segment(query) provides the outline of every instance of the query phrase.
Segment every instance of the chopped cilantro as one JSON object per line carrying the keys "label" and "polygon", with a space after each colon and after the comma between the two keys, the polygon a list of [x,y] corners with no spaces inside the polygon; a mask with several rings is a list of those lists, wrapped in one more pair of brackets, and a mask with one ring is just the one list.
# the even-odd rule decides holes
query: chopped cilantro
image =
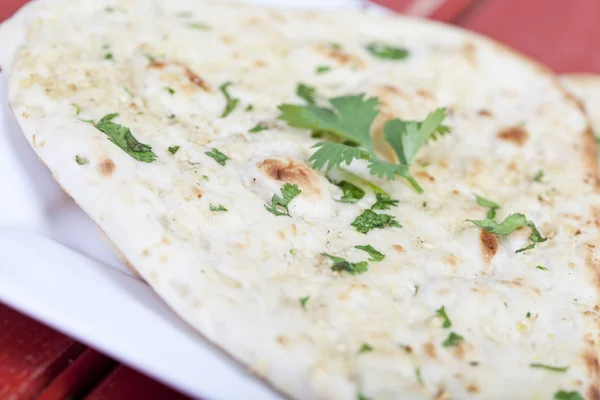
{"label": "chopped cilantro", "polygon": [[[435,140],[438,134],[443,135],[449,132],[449,128],[441,124],[446,114],[445,109],[441,108],[429,114],[423,122],[395,120],[387,121],[384,127],[384,139],[394,150],[400,162],[396,164],[377,158],[370,133],[371,125],[379,113],[377,107],[379,101],[375,98],[365,98],[364,93],[359,95],[345,96],[329,99],[332,109],[319,107],[312,105],[305,106],[285,104],[278,106],[281,113],[279,117],[291,126],[318,132],[326,132],[347,143],[320,142],[313,146],[318,149],[310,156],[309,161],[313,162],[313,168],[320,169],[324,167],[328,171],[344,163],[348,165],[355,159],[367,159],[369,163],[368,167],[372,175],[393,179],[397,175],[405,178],[418,193],[424,191],[410,173],[410,165],[418,150],[430,139]],[[357,144],[363,148],[355,147]]]}
{"label": "chopped cilantro", "polygon": [[191,22],[185,25],[187,26],[187,27],[192,29],[208,31],[208,30],[212,30],[210,26],[200,22]]}
{"label": "chopped cilantro", "polygon": [[386,193],[382,193],[378,192],[376,194],[376,201],[371,207],[372,210],[386,210],[397,206],[398,200],[391,199]]}
{"label": "chopped cilantro", "polygon": [[543,369],[556,372],[566,372],[569,368],[569,366],[559,367],[538,363],[531,363],[530,366],[532,368]]}
{"label": "chopped cilantro", "polygon": [[584,400],[584,399],[578,392],[574,391],[569,392],[561,390],[557,392],[556,392],[553,397],[554,400]]}
{"label": "chopped cilantro", "polygon": [[88,163],[88,160],[85,158],[81,157],[78,155],[76,155],[75,158],[76,163],[80,165],[84,165]]}
{"label": "chopped cilantro", "polygon": [[175,155],[179,149],[181,147],[179,146],[171,146],[173,147],[168,147],[168,151],[172,154]]}
{"label": "chopped cilantro", "polygon": [[427,203],[428,202],[424,201],[422,203],[422,208],[426,208],[427,207]]}
{"label": "chopped cilantro", "polygon": [[531,314],[532,313],[528,312],[527,311],[526,318],[530,318],[531,316]]}
{"label": "chopped cilantro", "polygon": [[74,107],[76,115],[79,115],[81,111],[81,109],[78,105],[73,103],[72,106]]}
{"label": "chopped cilantro", "polygon": [[109,53],[111,52],[107,53],[104,55],[104,59],[107,60],[112,60],[113,58],[113,53]]}
{"label": "chopped cilantro", "polygon": [[269,128],[267,127],[261,123],[258,124],[249,130],[250,133],[255,133],[265,130]]}
{"label": "chopped cilantro", "polygon": [[251,104],[248,104],[245,109],[245,111],[252,111],[254,108],[255,107]]}
{"label": "chopped cilantro", "polygon": [[296,90],[296,94],[301,98],[305,100],[309,105],[315,105],[316,103],[315,97],[316,95],[316,89],[313,87],[308,86],[300,82],[297,86]]}
{"label": "chopped cilantro", "polygon": [[541,265],[537,265],[536,268],[544,271],[547,271],[547,268]]}
{"label": "chopped cilantro", "polygon": [[123,87],[124,91],[131,97],[135,97],[134,93],[128,88],[127,87]]}
{"label": "chopped cilantro", "polygon": [[331,67],[326,65],[318,65],[315,71],[317,74],[321,74],[329,72],[331,69]]}
{"label": "chopped cilantro", "polygon": [[415,370],[415,375],[418,383],[422,386],[424,386],[424,382],[422,376],[421,371],[419,367],[416,367]]}
{"label": "chopped cilantro", "polygon": [[496,216],[496,210],[500,208],[501,208],[498,204],[492,201],[486,199],[477,195],[475,195],[477,204],[487,208],[489,209],[486,216],[487,219],[494,220]]}
{"label": "chopped cilantro", "polygon": [[294,249],[290,249],[289,252],[291,255],[294,255],[295,253]]}
{"label": "chopped cilantro", "polygon": [[360,353],[369,352],[373,351],[373,347],[366,343],[363,343],[358,352],[360,355]]}
{"label": "chopped cilantro", "polygon": [[343,195],[338,201],[346,203],[355,203],[364,197],[365,193],[362,189],[351,183],[346,181],[338,181],[340,182],[331,181],[331,183],[339,187],[343,191]]}
{"label": "chopped cilantro", "polygon": [[358,393],[357,396],[357,400],[374,400],[369,397],[361,393]]}
{"label": "chopped cilantro", "polygon": [[340,272],[343,271],[347,271],[351,275],[359,274],[368,271],[368,266],[367,262],[351,263],[340,257],[329,255],[331,254],[323,253],[322,254],[332,260],[334,263],[331,267],[332,271]]}
{"label": "chopped cilantro", "polygon": [[510,214],[500,225],[491,219],[479,220],[468,220],[478,226],[483,228],[489,232],[501,235],[508,235],[515,231],[516,229],[524,227],[530,227],[531,231],[529,238],[533,243],[526,247],[517,250],[516,254],[534,248],[535,244],[548,240],[542,236],[532,221],[528,221],[523,214]]}
{"label": "chopped cilantro", "polygon": [[153,152],[151,146],[138,142],[132,134],[129,128],[122,126],[111,121],[119,115],[114,113],[104,116],[97,124],[93,124],[99,130],[107,135],[110,141],[122,149],[136,160],[149,163],[155,160],[156,156]]}
{"label": "chopped cilantro", "polygon": [[235,108],[239,102],[239,99],[235,98],[232,98],[228,91],[228,87],[232,85],[232,83],[228,81],[220,86],[219,89],[222,93],[224,96],[226,100],[226,106],[223,112],[220,117],[223,118],[229,115]]}
{"label": "chopped cilantro", "polygon": [[370,261],[380,261],[384,259],[385,255],[377,250],[373,247],[370,245],[356,245],[355,248],[362,250],[366,252],[372,257],[368,260]]}
{"label": "chopped cilantro", "polygon": [[472,366],[478,366],[479,364],[479,362],[477,361],[471,361],[469,364]]}
{"label": "chopped cilantro", "polygon": [[371,210],[366,210],[354,220],[351,225],[355,227],[357,231],[366,234],[372,229],[376,228],[381,229],[387,226],[394,227],[402,227],[402,225],[397,222],[394,216],[386,214],[380,214],[376,213]]}
{"label": "chopped cilantro", "polygon": [[172,95],[175,94],[175,90],[173,88],[169,87],[165,87],[165,89],[168,93]]}
{"label": "chopped cilantro", "polygon": [[208,176],[206,175],[202,175],[202,176],[205,181],[209,181],[210,180]]}
{"label": "chopped cilantro", "polygon": [[377,42],[373,42],[366,45],[365,48],[367,50],[374,56],[382,59],[393,60],[401,60],[406,58],[409,54],[408,50],[404,48],[396,47],[388,45],[383,43]]}
{"label": "chopped cilantro", "polygon": [[306,309],[306,303],[309,301],[310,297],[311,296],[307,296],[299,299],[301,306],[305,311]]}
{"label": "chopped cilantro", "polygon": [[150,54],[148,53],[144,53],[144,56],[148,59],[149,63],[150,61],[151,63],[156,61],[156,58]]}
{"label": "chopped cilantro", "polygon": [[334,50],[342,50],[343,46],[339,43],[335,42],[331,42],[327,44],[328,47]]}
{"label": "chopped cilantro", "polygon": [[218,163],[222,166],[225,166],[226,162],[229,158],[224,154],[222,152],[215,148],[214,148],[209,152],[205,152],[205,156],[206,155],[212,158]]}
{"label": "chopped cilantro", "polygon": [[[281,192],[283,197],[280,197],[276,194],[273,195],[271,202],[272,203],[270,207],[265,204],[265,208],[270,212],[277,216],[290,216],[288,206],[291,200],[292,200],[301,193],[301,191],[296,184],[291,184],[287,183],[282,187]],[[281,208],[286,211],[280,211]]]}
{"label": "chopped cilantro", "polygon": [[172,114],[168,115],[168,118],[171,119],[175,119],[176,117],[176,115],[175,114]]}
{"label": "chopped cilantro", "polygon": [[539,170],[535,175],[533,178],[533,181],[537,182],[541,182],[542,179],[544,175],[544,171],[543,170]]}
{"label": "chopped cilantro", "polygon": [[209,210],[215,212],[225,212],[229,211],[222,205],[219,205],[215,206],[211,204],[210,203]]}
{"label": "chopped cilantro", "polygon": [[444,321],[442,326],[444,327],[442,328],[449,328],[453,325],[452,324],[449,318],[446,313],[445,308],[443,305],[442,307],[436,310],[436,316],[442,318]]}
{"label": "chopped cilantro", "polygon": [[444,347],[453,347],[457,346],[462,342],[463,338],[463,337],[453,332],[451,332],[446,340],[442,343]]}

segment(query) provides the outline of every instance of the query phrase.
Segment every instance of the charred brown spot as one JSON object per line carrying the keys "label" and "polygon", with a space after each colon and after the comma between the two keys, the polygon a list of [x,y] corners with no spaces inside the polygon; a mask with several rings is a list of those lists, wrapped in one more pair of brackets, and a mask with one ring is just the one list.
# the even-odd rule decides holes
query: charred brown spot
{"label": "charred brown spot", "polygon": [[149,256],[150,252],[148,249],[144,249],[142,252],[142,255],[146,257],[147,256]]}
{"label": "charred brown spot", "polygon": [[100,163],[98,167],[98,170],[101,176],[108,177],[112,175],[116,167],[114,163],[111,159],[105,159],[100,162]]}
{"label": "charred brown spot", "polygon": [[477,393],[479,392],[479,388],[475,384],[471,384],[466,387],[467,392],[472,393]]}
{"label": "charred brown spot", "polygon": [[320,191],[318,183],[318,178],[314,170],[305,164],[290,158],[286,158],[284,159],[266,159],[259,164],[259,168],[268,176],[273,179],[281,182],[294,183],[299,185],[303,192],[320,194]]}
{"label": "charred brown spot", "polygon": [[283,346],[287,346],[285,345],[289,344],[289,339],[287,337],[283,336],[277,336],[276,339],[279,344]]}
{"label": "charred brown spot", "polygon": [[398,244],[394,245],[393,244],[393,248],[397,251],[401,253],[405,251],[404,250],[403,246],[402,246]]}
{"label": "charred brown spot", "polygon": [[600,400],[600,390],[599,390],[597,385],[596,384],[592,384],[589,389],[588,394],[588,396],[589,400]]}
{"label": "charred brown spot", "polygon": [[159,61],[153,61],[148,64],[147,68],[163,69],[167,65],[165,62]]}
{"label": "charred brown spot", "polygon": [[487,117],[492,117],[493,115],[490,110],[484,109],[482,109],[478,111],[478,115],[480,116]]}
{"label": "charred brown spot", "polygon": [[491,233],[484,229],[482,229],[480,233],[480,238],[482,255],[485,261],[490,262],[497,252],[499,247],[499,242],[497,237],[495,234]]}
{"label": "charred brown spot", "polygon": [[434,100],[435,99],[435,95],[430,91],[426,89],[420,89],[415,93],[419,96],[423,98],[428,99]]}
{"label": "charred brown spot", "polygon": [[198,188],[194,186],[192,189],[193,195],[199,199],[202,198],[202,193]]}
{"label": "charred brown spot", "polygon": [[295,224],[293,224],[292,223],[291,228],[292,235],[296,236],[297,232],[297,228]]}
{"label": "charred brown spot", "polygon": [[229,44],[233,43],[233,38],[230,36],[223,36],[219,39],[225,44]]}
{"label": "charred brown spot", "polygon": [[583,143],[582,142],[584,160],[583,161],[588,171],[589,171],[585,179],[585,183],[593,185],[597,188],[600,187],[600,180],[598,176],[597,146],[594,133],[591,126],[589,124],[584,132]]}
{"label": "charred brown spot", "polygon": [[423,345],[424,352],[430,357],[434,358],[437,356],[436,351],[435,345],[433,343],[429,342]]}
{"label": "charred brown spot", "polygon": [[415,173],[415,177],[428,180],[431,182],[435,182],[435,178],[427,173],[426,171],[420,170],[422,171],[418,171]]}
{"label": "charred brown spot", "polygon": [[589,272],[592,276],[593,281],[597,289],[600,289],[600,261],[596,254],[596,245],[589,243],[585,243],[585,264]]}
{"label": "charred brown spot", "polygon": [[124,264],[134,275],[139,277],[140,276],[136,269],[134,267],[128,260],[124,259],[123,262]]}
{"label": "charred brown spot", "polygon": [[503,140],[507,141],[519,146],[523,146],[526,141],[528,137],[528,132],[522,127],[516,126],[514,127],[509,127],[504,129],[498,133],[498,137]]}
{"label": "charred brown spot", "polygon": [[585,364],[586,368],[591,376],[596,379],[600,379],[600,363],[598,357],[596,353],[592,347],[584,352],[583,357]]}
{"label": "charred brown spot", "polygon": [[435,396],[435,400],[450,400],[450,397],[448,393],[444,389],[440,389],[436,394]]}
{"label": "charred brown spot", "polygon": [[278,237],[282,240],[286,240],[286,236],[284,232],[280,230],[278,230],[277,233]]}
{"label": "charred brown spot", "polygon": [[185,66],[184,67],[186,76],[191,83],[201,88],[206,91],[210,92],[212,90],[210,86],[199,76],[192,71],[189,67]]}
{"label": "charred brown spot", "polygon": [[472,65],[476,65],[477,59],[477,49],[475,45],[471,42],[466,42],[462,47],[460,51],[462,56]]}
{"label": "charred brown spot", "polygon": [[265,61],[261,60],[257,60],[255,61],[254,61],[253,65],[258,68],[262,68],[267,66],[267,63]]}
{"label": "charred brown spot", "polygon": [[163,244],[168,245],[171,243],[169,239],[167,237],[163,237],[162,242]]}
{"label": "charred brown spot", "polygon": [[162,263],[166,263],[168,260],[167,256],[163,255],[162,254],[159,258],[159,261]]}

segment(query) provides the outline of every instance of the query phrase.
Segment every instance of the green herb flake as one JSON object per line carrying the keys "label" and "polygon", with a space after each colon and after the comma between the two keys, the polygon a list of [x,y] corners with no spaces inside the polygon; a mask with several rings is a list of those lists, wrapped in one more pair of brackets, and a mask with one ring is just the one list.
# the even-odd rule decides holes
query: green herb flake
{"label": "green herb flake", "polygon": [[331,67],[326,65],[319,65],[321,66],[317,66],[316,71],[315,69],[316,74],[323,74],[329,72],[331,69]]}
{"label": "green herb flake", "polygon": [[541,265],[537,265],[536,268],[544,271],[547,271],[547,268]]}
{"label": "green herb flake", "polygon": [[477,204],[483,207],[485,207],[489,209],[487,213],[486,218],[490,220],[494,220],[496,216],[496,210],[500,208],[501,208],[498,204],[492,201],[486,199],[477,195],[475,195]]}
{"label": "green herb flake", "polygon": [[472,366],[479,366],[480,363],[477,361],[471,361],[468,363]]}
{"label": "green herb flake", "polygon": [[168,119],[175,119],[176,117],[176,115],[174,114],[170,114],[169,116],[168,114]]}
{"label": "green herb flake", "polygon": [[443,323],[442,327],[445,328],[449,328],[453,325],[452,324],[449,318],[446,313],[445,308],[443,305],[442,307],[436,310],[436,316],[442,318],[444,322]]}
{"label": "green herb flake", "polygon": [[328,44],[327,42],[327,47],[331,48],[330,49],[338,51],[343,49],[343,47],[340,43],[334,42],[329,42]]}
{"label": "green herb flake", "polygon": [[305,310],[306,310],[306,303],[309,301],[310,297],[311,296],[307,296],[299,299],[301,307]]}
{"label": "green herb flake", "polygon": [[175,155],[179,149],[181,147],[179,146],[171,146],[173,147],[168,147],[168,151],[172,154]]}
{"label": "green herb flake", "polygon": [[209,181],[210,180],[208,176],[206,175],[202,175],[202,176],[205,181]]}
{"label": "green herb flake", "polygon": [[325,253],[321,254],[327,257],[335,263],[331,266],[331,270],[338,272],[345,271],[352,275],[359,274],[368,271],[368,263],[366,262],[351,263],[340,257],[335,256]]}
{"label": "green herb flake", "polygon": [[258,124],[249,130],[250,133],[255,133],[268,129],[264,124],[260,123]]}
{"label": "green herb flake", "polygon": [[421,370],[419,367],[416,367],[415,370],[415,375],[418,383],[422,386],[424,386],[424,382],[422,377]]}
{"label": "green herb flake", "polygon": [[211,204],[210,203],[209,210],[215,212],[225,212],[229,211],[222,205],[219,205],[215,206]]}
{"label": "green herb flake", "polygon": [[165,87],[165,90],[171,95],[175,94],[175,90],[173,88],[169,87]]}
{"label": "green herb flake", "polygon": [[107,60],[113,60],[113,53],[109,53],[111,52],[107,53],[104,55],[104,59]]}
{"label": "green herb flake", "polygon": [[394,227],[401,227],[403,226],[396,221],[394,216],[386,214],[380,214],[376,213],[371,210],[366,210],[354,220],[351,225],[355,227],[357,231],[364,234],[368,233],[372,229],[382,229],[387,226]]}
{"label": "green herb flake", "polygon": [[227,117],[235,108],[239,104],[239,99],[231,97],[228,91],[229,86],[233,83],[228,81],[220,86],[219,89],[224,96],[226,100],[226,106],[223,112],[220,117],[223,118]]}
{"label": "green herb flake", "polygon": [[93,125],[99,130],[107,135],[110,141],[119,147],[135,159],[139,161],[150,163],[156,159],[156,155],[154,154],[150,145],[143,144],[136,140],[129,128],[123,126],[111,121],[119,115],[115,113],[104,116],[97,124]]}
{"label": "green herb flake", "polygon": [[373,42],[366,45],[365,48],[367,50],[374,56],[381,59],[392,60],[402,60],[408,57],[409,51],[404,48],[391,46],[384,43],[378,42]]}
{"label": "green herb flake", "polygon": [[88,160],[85,158],[81,157],[78,155],[76,155],[75,158],[76,163],[80,165],[84,165],[88,163]]}
{"label": "green herb flake", "polygon": [[215,148],[214,148],[209,152],[205,152],[205,156],[206,155],[212,158],[219,164],[222,166],[225,166],[226,162],[229,158],[224,154],[222,152]]}
{"label": "green herb flake", "polygon": [[295,250],[294,249],[290,249],[289,251],[290,255],[294,255],[295,254]]}
{"label": "green herb flake", "polygon": [[531,314],[532,313],[528,312],[527,311],[526,318],[530,318],[531,316]]}
{"label": "green herb flake", "polygon": [[371,352],[373,351],[373,347],[366,343],[363,343],[358,352],[360,355],[360,353]]}
{"label": "green herb flake", "polygon": [[463,337],[453,332],[451,332],[446,340],[442,343],[444,347],[455,347],[459,345],[462,341]]}
{"label": "green herb flake", "polygon": [[[268,211],[277,216],[290,216],[288,208],[289,203],[302,192],[296,184],[291,184],[287,183],[281,188],[282,198],[276,194],[273,195],[271,202],[271,206],[264,205]],[[281,212],[280,209],[286,210]]]}
{"label": "green herb flake", "polygon": [[107,5],[104,9],[105,12],[110,13],[114,12],[116,10],[112,7],[108,6]]}
{"label": "green herb flake", "polygon": [[208,31],[212,29],[209,25],[199,22],[191,22],[186,24],[187,27],[192,29],[199,30]]}
{"label": "green herb flake", "polygon": [[341,181],[337,182],[331,181],[331,183],[337,186],[342,190],[343,194],[341,198],[337,201],[345,203],[355,203],[364,197],[365,193],[362,189],[355,185],[349,182],[345,181]]}
{"label": "green herb flake", "polygon": [[422,208],[426,208],[427,207],[427,203],[428,202],[424,201],[422,203]]}
{"label": "green herb flake", "polygon": [[516,254],[534,248],[536,243],[540,243],[548,240],[542,236],[532,221],[528,221],[523,214],[510,214],[500,225],[491,219],[479,220],[467,220],[491,233],[502,235],[508,235],[515,231],[516,229],[524,227],[530,227],[531,231],[529,238],[533,243],[526,247],[517,250]]}
{"label": "green herb flake", "polygon": [[396,207],[399,201],[397,200],[391,199],[388,194],[382,193],[376,193],[376,202],[372,205],[371,209],[374,210],[386,210],[391,208],[392,207]]}
{"label": "green herb flake", "polygon": [[533,178],[533,181],[537,182],[541,182],[542,179],[544,175],[544,171],[543,170],[539,170],[535,175]]}
{"label": "green herb flake", "polygon": [[373,400],[373,399],[361,393],[358,393],[357,396],[357,400]]}
{"label": "green herb flake", "polygon": [[404,177],[417,192],[422,194],[423,190],[410,172],[410,165],[418,150],[429,140],[436,140],[438,136],[449,133],[449,128],[442,123],[446,115],[445,109],[441,108],[429,114],[424,121],[404,121],[396,119],[387,122],[384,126],[384,139],[392,148],[397,156],[398,164],[379,159],[376,154],[370,133],[372,124],[379,113],[378,107],[379,101],[375,98],[365,98],[365,94],[359,94],[328,99],[332,109],[309,105],[305,106],[285,104],[279,106],[280,113],[279,118],[291,126],[316,132],[330,133],[345,143],[319,142],[313,146],[316,150],[309,158],[315,169],[324,168],[328,171],[345,163],[349,165],[355,159],[365,159],[369,161],[368,167],[371,175],[393,179],[397,176]]}
{"label": "green herb flake", "polygon": [[298,96],[303,99],[310,105],[315,105],[316,103],[315,97],[316,95],[316,89],[313,87],[308,86],[302,83],[297,84],[296,92],[297,96]]}
{"label": "green herb flake", "polygon": [[127,87],[123,87],[124,91],[131,97],[135,97],[134,93],[128,88]]}
{"label": "green herb flake", "polygon": [[374,248],[373,246],[369,245],[356,245],[355,248],[358,249],[362,250],[368,253],[370,257],[368,261],[376,261],[374,262],[382,261],[385,257],[385,255]]}
{"label": "green herb flake", "polygon": [[561,390],[557,392],[556,392],[553,397],[554,400],[584,400],[583,396],[581,396],[578,392],[574,391],[566,392],[568,391]]}
{"label": "green herb flake", "polygon": [[81,110],[81,109],[78,105],[73,103],[72,105],[75,110],[76,115],[78,116],[80,114]]}
{"label": "green herb flake", "polygon": [[255,107],[251,104],[248,104],[245,109],[245,111],[252,111],[254,108]]}
{"label": "green herb flake", "polygon": [[560,367],[547,365],[546,364],[536,363],[531,363],[530,366],[532,368],[543,369],[555,372],[567,372],[569,368],[569,366]]}

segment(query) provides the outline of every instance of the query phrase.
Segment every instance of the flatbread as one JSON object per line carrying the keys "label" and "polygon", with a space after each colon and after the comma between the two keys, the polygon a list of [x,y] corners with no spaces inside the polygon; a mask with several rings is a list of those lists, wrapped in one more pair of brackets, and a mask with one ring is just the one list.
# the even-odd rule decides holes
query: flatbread
{"label": "flatbread", "polygon": [[600,135],[600,76],[589,74],[574,74],[561,77],[561,81],[564,86],[579,99],[583,102],[584,107],[592,125],[594,132],[598,135]]}
{"label": "flatbread", "polygon": [[[199,332],[290,397],[301,399],[419,399],[423,398],[546,399],[575,390],[587,399],[600,399],[598,225],[597,170],[594,139],[583,112],[546,69],[485,38],[445,25],[402,17],[367,16],[358,12],[298,12],[203,1],[124,1],[59,0],[34,2],[0,27],[0,64],[8,75],[9,101],[28,141],[58,181],[172,309]],[[370,176],[365,161],[354,161],[346,170],[386,190],[398,205],[377,212],[393,216],[401,225],[359,233],[351,223],[376,202],[374,190],[351,175],[332,170],[329,179],[349,179],[367,193],[356,204],[340,202],[341,190],[307,162],[318,139],[277,119],[280,103],[305,104],[295,93],[299,82],[315,87],[319,99],[365,92],[380,99],[381,119],[421,120],[438,107],[448,107],[450,133],[422,147],[411,170],[425,191],[418,195],[401,178],[391,181]],[[523,253],[514,252],[529,244],[530,227],[497,238],[466,220],[485,218],[486,208],[475,203],[475,193],[498,203],[498,222],[513,213],[524,213],[548,240]],[[157,157],[146,163],[130,156],[93,125],[110,113]],[[297,185],[302,193],[289,203],[289,216],[277,216],[265,209],[286,183]],[[408,48],[409,54],[403,61],[375,58],[364,46],[375,41]],[[332,261],[321,253],[368,264],[368,270],[358,274],[332,270]],[[382,261],[373,261],[356,245],[371,245],[386,256]],[[224,118],[227,102],[219,88],[226,83],[237,106]],[[393,160],[375,128],[379,153]],[[220,163],[206,155],[219,149],[228,159]],[[328,73],[316,73],[318,66],[330,66]],[[266,130],[249,133],[257,124]]]}

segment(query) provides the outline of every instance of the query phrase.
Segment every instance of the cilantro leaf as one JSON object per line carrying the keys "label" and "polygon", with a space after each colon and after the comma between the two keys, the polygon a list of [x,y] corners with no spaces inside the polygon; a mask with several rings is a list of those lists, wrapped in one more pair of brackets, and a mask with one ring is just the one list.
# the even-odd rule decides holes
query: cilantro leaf
{"label": "cilantro leaf", "polygon": [[453,325],[452,324],[449,318],[446,313],[445,308],[443,305],[442,307],[436,310],[436,316],[442,318],[444,321],[442,327],[445,328],[449,328]]}
{"label": "cilantro leaf", "polygon": [[187,26],[187,27],[192,29],[201,30],[211,30],[211,28],[210,26],[200,22],[191,22],[185,25]]}
{"label": "cilantro leaf", "polygon": [[356,143],[365,147],[370,154],[375,154],[370,133],[370,128],[379,111],[377,110],[378,102],[377,98],[365,98],[364,94],[355,95],[338,97],[329,100],[333,110],[312,105],[304,106],[285,104],[278,106],[281,113],[279,117],[291,126],[304,129],[327,132],[341,139]]}
{"label": "cilantro leaf", "polygon": [[444,348],[445,347],[453,347],[457,346],[461,343],[464,338],[461,336],[453,332],[451,332],[448,337],[443,343]]}
{"label": "cilantro leaf", "polygon": [[310,296],[306,296],[299,299],[301,306],[305,311],[306,309],[306,304],[310,298]]}
{"label": "cilantro leaf", "polygon": [[489,209],[486,216],[487,219],[494,220],[496,216],[496,210],[500,208],[502,208],[496,203],[491,201],[477,195],[475,195],[477,204],[487,208],[489,208]]}
{"label": "cilantro leaf", "polygon": [[556,392],[553,397],[554,400],[584,400],[584,399],[578,392],[574,391],[569,392],[561,390],[557,392]]}
{"label": "cilantro leaf", "polygon": [[225,212],[229,211],[222,205],[219,205],[215,206],[211,204],[210,203],[209,210],[215,212]]}
{"label": "cilantro leaf", "polygon": [[418,383],[422,386],[424,385],[424,382],[422,376],[421,371],[419,367],[416,367],[415,370],[415,375]]}
{"label": "cilantro leaf", "polygon": [[391,199],[388,194],[384,193],[377,192],[375,193],[376,197],[376,201],[371,207],[372,210],[386,210],[397,206],[398,200]]}
{"label": "cilantro leaf", "polygon": [[385,255],[377,250],[373,247],[370,245],[356,245],[355,248],[362,250],[366,252],[372,257],[368,260],[370,261],[380,261],[384,259]]}
{"label": "cilantro leaf", "polygon": [[361,393],[358,393],[357,398],[357,400],[372,400],[371,398]]}
{"label": "cilantro leaf", "polygon": [[358,352],[360,355],[360,353],[371,352],[373,351],[373,347],[371,346],[367,343],[363,343]]}
{"label": "cilantro leaf", "polygon": [[110,141],[122,149],[132,157],[139,161],[150,163],[156,159],[156,155],[154,154],[150,145],[143,144],[136,140],[129,128],[122,126],[111,121],[119,115],[115,113],[104,116],[97,124],[93,125],[99,130],[107,135]]}
{"label": "cilantro leaf", "polygon": [[340,181],[336,182],[331,180],[331,183],[339,187],[343,192],[343,196],[337,201],[347,203],[355,203],[364,197],[365,193],[362,189],[355,185],[349,182],[345,181]]}
{"label": "cilantro leaf", "polygon": [[381,229],[387,226],[394,227],[401,227],[403,226],[396,221],[394,216],[386,214],[379,214],[367,209],[353,221],[351,225],[355,227],[357,231],[364,234],[368,233],[372,229]]}
{"label": "cilantro leaf", "polygon": [[315,69],[316,74],[322,74],[330,71],[331,69],[331,67],[326,65],[319,65],[321,66],[317,66],[316,71]]}
{"label": "cilantro leaf", "polygon": [[226,100],[226,106],[223,112],[220,117],[224,118],[230,114],[235,108],[239,104],[239,99],[231,97],[228,91],[229,86],[233,83],[229,81],[220,86],[219,89],[224,96]]}
{"label": "cilantro leaf", "polygon": [[398,47],[391,46],[384,43],[378,42],[371,42],[365,46],[365,49],[369,51],[373,56],[383,59],[392,60],[400,60],[404,59],[409,56],[409,52],[407,49]]}
{"label": "cilantro leaf", "polygon": [[269,128],[267,127],[261,123],[259,123],[248,131],[251,133],[255,133],[265,130]]}
{"label": "cilantro leaf", "polygon": [[222,152],[215,148],[214,148],[209,152],[205,152],[205,156],[206,155],[212,158],[218,163],[223,166],[225,166],[226,162],[229,158],[224,154]]}
{"label": "cilantro leaf", "polygon": [[113,53],[109,53],[111,52],[107,53],[104,55],[104,59],[107,60],[113,60]]}
{"label": "cilantro leaf", "polygon": [[469,220],[469,221],[491,233],[503,235],[508,235],[515,231],[516,229],[527,226],[528,222],[526,218],[523,214],[511,214],[501,223],[499,224],[494,221],[490,219],[480,220]]}
{"label": "cilantro leaf", "polygon": [[179,149],[181,147],[179,146],[171,146],[173,147],[168,147],[168,151],[172,154],[175,155]]}
{"label": "cilantro leaf", "polygon": [[173,88],[169,87],[165,87],[164,89],[171,95],[175,94],[175,90]]}
{"label": "cilantro leaf", "polygon": [[88,160],[85,158],[81,157],[78,155],[76,155],[75,158],[76,163],[79,165],[84,165],[88,163]]}
{"label": "cilantro leaf", "polygon": [[549,270],[545,267],[541,265],[537,265],[536,268],[537,269],[544,270],[542,271],[546,271]]}
{"label": "cilantro leaf", "polygon": [[339,167],[343,163],[349,165],[354,159],[358,159],[368,157],[368,154],[364,151],[358,148],[338,143],[324,142],[320,142],[311,147],[319,149],[309,157],[309,161],[313,162],[312,167],[317,170],[325,167],[325,171],[329,171],[335,167]]}
{"label": "cilantro leaf", "polygon": [[321,254],[325,256],[332,260],[334,263],[331,267],[332,271],[340,272],[343,271],[347,271],[350,275],[354,275],[362,273],[368,271],[368,263],[366,262],[351,263],[340,257],[335,256],[325,253]]}
{"label": "cilantro leaf", "polygon": [[535,175],[533,178],[533,181],[537,182],[541,182],[542,179],[544,175],[544,171],[543,170],[539,170]]}
{"label": "cilantro leaf", "polygon": [[298,83],[296,90],[296,94],[301,98],[304,99],[307,103],[311,105],[315,105],[316,103],[315,97],[316,95],[316,89],[313,87],[311,87],[302,83]]}
{"label": "cilantro leaf", "polygon": [[[272,203],[270,207],[265,204],[265,208],[270,212],[277,216],[290,216],[288,208],[289,202],[299,195],[301,191],[296,184],[291,184],[287,183],[282,187],[281,192],[283,197],[280,197],[276,194],[273,195],[271,202]],[[285,212],[279,210],[278,207],[283,208]]]}
{"label": "cilantro leaf", "polygon": [[550,371],[559,372],[567,372],[570,366],[560,367],[552,366],[544,364],[538,363],[531,363],[530,366],[532,368],[545,369]]}

